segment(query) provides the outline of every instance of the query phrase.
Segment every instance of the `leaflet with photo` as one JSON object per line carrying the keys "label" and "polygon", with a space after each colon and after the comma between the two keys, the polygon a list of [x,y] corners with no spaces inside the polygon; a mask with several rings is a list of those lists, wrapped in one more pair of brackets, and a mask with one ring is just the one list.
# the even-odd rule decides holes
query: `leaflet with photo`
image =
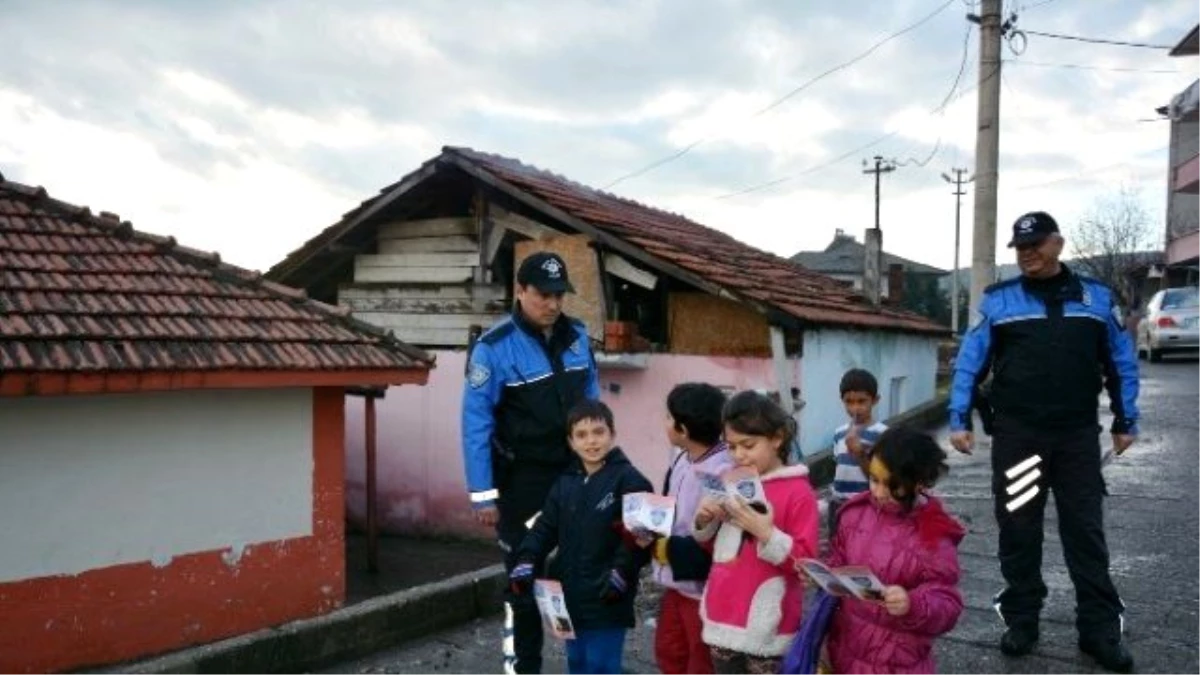
{"label": "leaflet with photo", "polygon": [[765,512],[767,502],[760,476],[752,467],[734,467],[718,475],[702,471],[696,469],[696,474],[701,483],[702,489],[706,497],[720,501],[737,496],[754,507],[761,512]]}
{"label": "leaflet with photo", "polygon": [[639,537],[670,536],[672,526],[674,522],[675,498],[648,492],[627,493],[623,497],[623,524],[628,531]]}
{"label": "leaflet with photo", "polygon": [[863,566],[846,566],[831,568],[818,560],[805,558],[797,560],[797,568],[804,573],[826,592],[834,596],[845,597],[851,596],[859,599],[882,603],[883,597],[884,585],[874,574],[870,568]]}
{"label": "leaflet with photo", "polygon": [[566,640],[576,639],[573,624],[568,613],[565,601],[565,596],[560,582],[546,579],[537,579],[534,585],[534,593],[537,606],[546,626],[555,637]]}

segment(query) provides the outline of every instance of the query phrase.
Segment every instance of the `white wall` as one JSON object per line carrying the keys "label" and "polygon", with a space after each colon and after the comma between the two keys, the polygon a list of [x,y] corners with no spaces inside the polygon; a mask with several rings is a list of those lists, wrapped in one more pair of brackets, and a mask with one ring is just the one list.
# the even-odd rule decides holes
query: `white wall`
{"label": "white wall", "polygon": [[308,535],[312,533],[312,390],[280,390],[76,396],[6,399],[0,405],[0,582],[55,575],[72,575],[91,569],[147,560],[163,566],[175,555],[232,547],[231,562],[245,545]]}
{"label": "white wall", "polygon": [[[801,445],[806,456],[831,448],[833,431],[847,420],[840,400],[839,383],[844,372],[855,367],[869,370],[878,380],[881,399],[875,410],[877,420],[886,419],[894,406],[900,412],[911,409],[933,399],[936,392],[937,350],[938,338],[878,331],[854,331],[824,329],[804,331],[801,376],[802,395],[807,404],[802,412]],[[893,378],[904,377],[899,400],[892,396],[891,385]]]}

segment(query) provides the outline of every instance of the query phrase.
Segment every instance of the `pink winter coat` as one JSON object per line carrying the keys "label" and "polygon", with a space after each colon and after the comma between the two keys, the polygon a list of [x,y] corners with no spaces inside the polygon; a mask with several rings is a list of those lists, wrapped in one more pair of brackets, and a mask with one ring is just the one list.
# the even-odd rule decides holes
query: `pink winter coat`
{"label": "pink winter coat", "polygon": [[964,606],[957,586],[959,579],[957,548],[966,531],[945,511],[939,499],[923,495],[910,513],[904,513],[896,503],[880,507],[866,491],[849,500],[840,511],[838,530],[831,544],[830,566],[859,565],[869,566],[885,585],[899,585],[908,591],[911,607],[907,616],[891,617],[881,605],[852,599],[843,599],[833,617],[826,646],[835,673],[935,673],[932,645],[934,638],[953,629]]}
{"label": "pink winter coat", "polygon": [[786,652],[799,627],[802,611],[803,587],[794,570],[794,560],[815,555],[818,534],[818,508],[805,465],[783,467],[760,477],[775,527],[769,540],[762,544],[731,522],[715,523],[693,534],[702,543],[715,537],[712,568],[701,600],[702,639],[707,644],[761,657],[780,656]]}

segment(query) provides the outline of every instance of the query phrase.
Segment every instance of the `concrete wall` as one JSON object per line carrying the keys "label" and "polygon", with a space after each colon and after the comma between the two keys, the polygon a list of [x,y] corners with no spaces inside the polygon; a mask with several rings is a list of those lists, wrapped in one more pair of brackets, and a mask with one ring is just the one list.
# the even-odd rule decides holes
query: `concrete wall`
{"label": "concrete wall", "polygon": [[800,441],[805,455],[811,455],[831,447],[833,431],[846,421],[838,388],[842,373],[851,368],[866,368],[878,379],[881,399],[875,411],[877,419],[883,419],[918,406],[935,398],[938,339],[907,334],[823,329],[804,331],[801,389],[807,404],[802,413]]}
{"label": "concrete wall", "polygon": [[[377,405],[377,467],[381,528],[394,532],[429,531],[484,535],[488,532],[473,525],[464,486],[460,436],[461,397],[465,356],[464,351],[437,351],[437,365],[425,387],[392,387]],[[601,367],[602,399],[614,409],[618,442],[636,466],[656,485],[661,482],[671,452],[665,441],[665,397],[675,384],[686,381],[704,381],[733,390],[752,388],[775,389],[772,362],[768,359],[645,354],[646,369],[623,370]],[[365,521],[365,461],[363,399],[348,396],[346,439],[347,512],[356,523]],[[793,383],[799,383],[799,362],[790,361]]]}
{"label": "concrete wall", "polygon": [[29,578],[77,573],[119,564],[146,561],[165,566],[174,556],[309,535],[312,531],[312,398],[310,390],[237,392],[196,392],[15,399],[0,405],[0,427],[5,433],[0,457],[0,541],[22,541],[22,546],[0,546],[0,583]]}
{"label": "concrete wall", "polygon": [[344,599],[343,490],[343,405],[341,388],[263,391],[191,392],[5,399],[0,406],[0,542],[0,672],[45,672],[115,662],[235,635],[328,611]]}

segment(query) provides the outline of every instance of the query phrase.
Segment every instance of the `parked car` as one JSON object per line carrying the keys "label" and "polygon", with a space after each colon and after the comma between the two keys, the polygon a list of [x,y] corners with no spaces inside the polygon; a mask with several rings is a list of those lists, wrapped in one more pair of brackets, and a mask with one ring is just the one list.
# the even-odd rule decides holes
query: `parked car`
{"label": "parked car", "polygon": [[1181,287],[1161,290],[1154,295],[1147,304],[1137,330],[1137,349],[1139,358],[1146,357],[1152,362],[1159,362],[1164,353],[1179,352],[1200,352],[1200,320],[1197,313],[1200,308],[1200,290],[1196,287]]}

